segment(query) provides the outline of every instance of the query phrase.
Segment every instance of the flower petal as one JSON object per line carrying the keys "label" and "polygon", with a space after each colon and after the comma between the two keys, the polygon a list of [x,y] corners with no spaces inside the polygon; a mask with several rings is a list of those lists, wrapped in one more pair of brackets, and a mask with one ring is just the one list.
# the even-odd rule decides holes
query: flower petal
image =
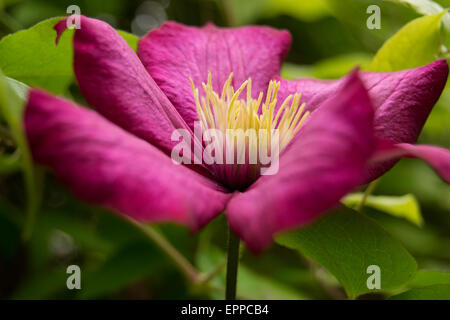
{"label": "flower petal", "polygon": [[146,68],[159,86],[169,98],[191,128],[194,121],[198,119],[196,112],[189,79],[190,76],[197,87],[201,87],[201,83],[207,81],[209,70],[212,75],[212,81],[216,92],[221,92],[221,88],[232,71],[234,73],[233,86],[238,87],[251,76],[252,80],[252,92],[255,96],[262,91],[266,91],[270,79],[279,73],[282,60],[290,47],[291,37],[287,31],[280,31],[267,27],[219,28],[210,23],[201,28],[187,26],[173,22],[168,22],[159,28],[152,31],[140,40],[138,46],[138,54]]}
{"label": "flower petal", "polygon": [[186,225],[195,230],[202,226],[222,211],[229,196],[222,189],[206,178],[183,166],[174,164],[170,158],[161,151],[144,141],[134,136],[103,118],[95,112],[75,105],[68,101],[54,97],[42,91],[31,89],[25,115],[26,130],[33,156],[38,163],[50,167],[56,176],[78,196],[86,201],[104,206],[140,220],[151,221],[171,221]]}
{"label": "flower petal", "polygon": [[384,140],[377,140],[377,150],[375,156],[374,154],[373,162],[379,162],[383,163],[387,160],[396,159],[397,161],[400,157],[419,158],[425,161],[434,168],[437,173],[448,183],[450,183],[450,150],[436,146],[426,145],[414,145],[403,143],[397,144]]}
{"label": "flower petal", "polygon": [[[126,42],[113,28],[103,21],[80,16],[81,28],[75,31],[74,40],[74,69],[81,91],[87,102],[103,115],[121,127],[167,152],[170,152],[175,143],[170,138],[173,131],[180,128],[187,128],[186,124],[165,95],[158,87],[146,70],[135,53]],[[67,27],[66,18],[58,23],[55,27],[59,37]]]}
{"label": "flower petal", "polygon": [[348,76],[340,91],[333,97],[324,102],[323,106],[311,114],[309,120],[298,134],[298,137],[281,156],[278,174],[262,176],[248,191],[234,196],[227,205],[227,215],[231,228],[246,242],[250,249],[256,252],[262,250],[271,242],[273,234],[289,228],[297,227],[313,220],[320,214],[337,204],[340,198],[363,181],[366,164],[374,149],[373,126],[373,107],[358,74],[355,72]]}
{"label": "flower petal", "polygon": [[[361,77],[369,93],[375,108],[375,116],[374,121],[376,137],[398,142],[412,143],[416,141],[429,114],[444,88],[448,74],[448,63],[444,60],[440,60],[419,68],[389,73],[382,73],[362,72]],[[332,96],[342,88],[345,79],[334,81],[328,81],[309,79],[301,79],[290,81],[281,79],[281,85],[279,91],[279,101],[283,101],[287,95],[298,92],[302,92],[302,100],[306,102],[308,108],[312,110],[318,107],[327,99]]]}

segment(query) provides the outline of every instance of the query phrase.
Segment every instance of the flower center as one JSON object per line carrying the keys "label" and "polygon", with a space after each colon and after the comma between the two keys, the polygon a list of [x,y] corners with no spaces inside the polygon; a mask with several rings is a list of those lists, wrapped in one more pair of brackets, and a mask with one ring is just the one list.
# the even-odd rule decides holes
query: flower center
{"label": "flower center", "polygon": [[[256,100],[251,96],[251,77],[247,80],[235,91],[232,85],[233,72],[229,76],[224,85],[220,96],[213,89],[211,76],[209,72],[207,84],[202,83],[204,95],[200,97],[198,90],[190,78],[198,116],[203,134],[203,141],[213,141],[206,148],[212,150],[211,157],[217,165],[214,170],[225,185],[238,189],[244,189],[264,173],[264,169],[278,161],[278,155],[289,143],[297,133],[308,116],[310,111],[304,112],[305,104],[299,104],[301,95],[297,93],[286,98],[276,112],[277,98],[280,82],[270,80],[264,103],[262,91]],[[246,99],[239,98],[246,88]],[[265,174],[275,174],[275,172]]]}

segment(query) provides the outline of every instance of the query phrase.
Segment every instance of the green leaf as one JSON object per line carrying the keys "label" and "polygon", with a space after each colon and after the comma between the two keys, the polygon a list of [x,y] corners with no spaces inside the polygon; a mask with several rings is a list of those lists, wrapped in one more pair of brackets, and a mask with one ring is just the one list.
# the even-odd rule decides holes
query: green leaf
{"label": "green leaf", "polygon": [[[57,46],[55,42],[56,36],[56,32],[53,28],[56,23],[62,19],[62,17],[55,17],[41,22],[30,28],[6,36],[0,40],[0,67],[6,76],[16,79],[28,85],[33,86],[40,87],[56,94],[63,94],[74,80],[73,63],[73,45],[72,41],[74,30],[66,30],[61,37]],[[136,52],[138,37],[132,34],[119,30],[118,32]]]}
{"label": "green leaf", "polygon": [[59,268],[56,270],[47,270],[36,274],[32,276],[22,283],[15,291],[12,295],[12,299],[24,300],[47,299],[56,298],[58,293],[64,290],[67,292],[66,281],[69,275],[65,272],[65,268]]}
{"label": "green leaf", "polygon": [[371,292],[367,287],[367,280],[370,275],[366,273],[369,265],[376,265],[380,267],[381,273],[381,290],[388,290],[397,288],[407,282],[415,273],[417,265],[414,259],[399,242],[394,239],[375,222],[371,219],[349,208],[341,207],[334,212],[329,214],[313,224],[300,230],[283,234],[276,238],[276,242],[289,248],[294,249],[320,264],[336,277],[345,289],[349,298],[354,298],[364,293]]}
{"label": "green leaf", "polygon": [[226,10],[229,10],[232,21],[229,21],[233,24],[242,25],[254,23],[261,18],[269,18],[281,15],[288,15],[300,20],[309,22],[316,21],[329,15],[329,11],[326,3],[322,0],[309,1],[287,0],[248,0],[244,1],[238,0],[231,0],[226,5]]}
{"label": "green leaf", "polygon": [[414,287],[421,287],[434,285],[443,284],[450,285],[450,273],[439,272],[419,271],[418,271],[414,278],[408,284],[409,286]]}
{"label": "green leaf", "polygon": [[313,67],[312,67],[308,65],[297,65],[292,63],[286,62],[282,65],[281,75],[283,78],[289,80],[299,78],[313,77]]}
{"label": "green leaf", "polygon": [[[397,217],[404,218],[419,226],[423,226],[423,219],[421,213],[419,204],[413,194],[408,194],[403,196],[379,196],[369,195],[365,201],[365,205],[392,215]],[[341,200],[344,204],[350,207],[354,207],[362,201],[364,194],[362,193],[354,193],[348,195]]]}
{"label": "green leaf", "polygon": [[[370,52],[377,50],[393,33],[418,15],[409,8],[402,6],[394,6],[390,3],[380,0],[324,0],[332,13],[343,25],[347,27],[347,31],[354,35],[360,45],[365,48]],[[369,14],[367,14],[367,8],[371,5],[376,5],[380,7],[381,17],[381,29],[369,30],[366,25]]]}
{"label": "green leaf", "polygon": [[241,265],[241,266],[238,272],[238,282],[237,289],[239,293],[245,297],[251,297],[251,299],[274,300],[272,299],[293,300],[303,300],[309,298],[297,290],[273,280],[269,277],[257,273],[246,267]]}
{"label": "green leaf", "polygon": [[427,64],[435,60],[441,48],[441,40],[440,27],[442,18],[447,11],[444,11],[438,14],[430,15],[418,18],[408,23],[389,39],[388,39],[378,51],[368,69],[370,71],[384,72],[395,71],[406,69],[413,68]]}
{"label": "green leaf", "polygon": [[439,4],[430,0],[383,0],[390,2],[399,3],[410,7],[420,14],[427,15],[433,14],[440,13],[444,10]]}
{"label": "green leaf", "polygon": [[393,296],[388,299],[393,300],[450,300],[450,285],[434,285],[421,288],[412,289],[397,295]]}
{"label": "green leaf", "polygon": [[320,61],[313,66],[313,77],[317,78],[328,79],[337,79],[342,77],[349,73],[353,69],[357,67],[365,68],[369,65],[372,59],[371,55],[364,53],[351,53],[349,54],[341,55]]}
{"label": "green leaf", "polygon": [[450,148],[450,132],[448,129],[448,123],[450,123],[450,83],[447,83],[445,88],[436,104],[433,109],[433,111],[428,118],[426,122],[421,136],[422,140],[421,143],[427,143],[439,145],[445,147]]}
{"label": "green leaf", "polygon": [[300,20],[309,22],[316,21],[329,15],[330,13],[326,3],[322,0],[309,1],[287,0],[268,0],[268,4],[264,13],[268,16],[285,15],[289,15]]}
{"label": "green leaf", "polygon": [[14,79],[7,77],[5,77],[5,78],[8,83],[10,87],[20,99],[24,101],[27,99],[28,91],[29,87],[23,83]]}
{"label": "green leaf", "polygon": [[[429,15],[441,13],[444,9],[442,6],[435,2],[430,0],[383,0],[390,2],[398,3],[402,4],[411,8],[417,12],[423,15]],[[450,30],[450,14],[446,13],[443,18],[442,21],[447,31]]]}
{"label": "green leaf", "polygon": [[117,31],[126,41],[131,48],[135,51],[137,50],[137,48],[139,37],[138,37],[135,35],[121,30],[117,30]]}
{"label": "green leaf", "polygon": [[290,63],[283,63],[281,74],[284,79],[292,79],[310,77],[324,79],[337,79],[342,77],[349,73],[353,69],[357,67],[365,68],[369,65],[372,59],[371,55],[364,53],[350,53],[336,56],[319,61],[313,65],[298,65]]}
{"label": "green leaf", "polygon": [[11,213],[14,214],[18,212],[10,211],[8,207],[5,207],[3,203],[0,203],[0,234],[2,235],[0,238],[0,257],[2,257],[3,261],[13,259],[16,252],[20,246],[20,231],[19,226],[16,221],[10,218]]}
{"label": "green leaf", "polygon": [[88,224],[79,219],[76,218],[75,214],[79,214],[79,212],[68,212],[62,209],[54,210],[49,210],[43,210],[42,214],[37,222],[36,228],[39,228],[40,232],[41,240],[37,237],[32,240],[37,242],[42,241],[46,242],[53,231],[58,230],[68,234],[74,241],[77,246],[82,248],[87,251],[88,250],[100,252],[108,254],[114,249],[116,244],[109,241],[101,236],[94,226]]}
{"label": "green leaf", "polygon": [[23,84],[13,79],[6,77],[0,72],[0,112],[2,116],[10,127],[14,135],[16,130],[20,129],[22,125],[22,116],[27,96],[27,87]]}
{"label": "green leaf", "polygon": [[72,42],[73,31],[69,30],[63,34],[58,45],[55,44],[56,32],[53,27],[62,17],[56,17],[41,22],[30,28],[6,36],[0,40],[0,67],[6,76],[13,78],[31,86],[35,86],[43,88],[57,94],[61,94],[65,92],[67,88],[73,80],[73,72],[72,61],[73,57]]}
{"label": "green leaf", "polygon": [[120,250],[113,255],[98,269],[85,275],[84,286],[80,292],[79,298],[88,299],[102,296],[108,293],[112,293],[137,280],[147,275],[163,262],[165,262],[164,258],[155,248],[150,245],[142,243],[135,243]]}

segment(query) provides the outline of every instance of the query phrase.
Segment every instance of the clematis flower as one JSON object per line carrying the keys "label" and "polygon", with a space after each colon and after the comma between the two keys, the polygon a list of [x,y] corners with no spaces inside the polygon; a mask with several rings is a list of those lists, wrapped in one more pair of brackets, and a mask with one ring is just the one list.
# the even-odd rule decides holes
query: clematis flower
{"label": "clematis flower", "polygon": [[[428,115],[443,90],[448,74],[447,62],[441,60],[419,68],[391,73],[371,73],[355,71],[338,81],[320,81],[311,79],[285,80],[279,77],[281,63],[290,46],[291,37],[288,32],[265,27],[220,28],[210,24],[200,28],[169,22],[139,40],[137,55],[113,28],[101,21],[81,16],[81,28],[74,33],[74,71],[82,94],[94,111],[37,89],[30,89],[25,116],[26,131],[34,158],[38,163],[50,167],[56,176],[80,198],[142,221],[179,223],[196,231],[225,210],[231,229],[255,252],[261,251],[271,243],[274,234],[309,223],[337,204],[342,197],[355,188],[380,176],[402,156],[421,158],[429,163],[446,181],[450,181],[450,151],[439,147],[414,145]],[[178,142],[170,138],[175,129],[184,129],[193,134],[195,121],[201,120],[206,128],[246,128],[275,127],[284,133],[278,173],[271,175],[252,175],[248,165],[205,164],[176,165],[169,156]],[[66,19],[55,25],[57,40],[66,28]]]}

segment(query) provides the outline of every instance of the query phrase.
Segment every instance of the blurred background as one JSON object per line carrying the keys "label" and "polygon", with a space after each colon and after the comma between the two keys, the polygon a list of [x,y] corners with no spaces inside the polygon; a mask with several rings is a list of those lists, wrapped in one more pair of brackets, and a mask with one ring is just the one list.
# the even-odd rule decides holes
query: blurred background
{"label": "blurred background", "polygon": [[[41,175],[42,201],[31,239],[26,243],[21,242],[20,227],[26,199],[21,173],[0,174],[0,298],[25,299],[157,299],[222,298],[224,290],[224,273],[213,280],[209,289],[191,287],[163,254],[134,227],[114,215],[76,200],[43,169]],[[211,21],[220,26],[237,26],[251,24],[267,25],[290,30],[294,42],[281,72],[285,78],[310,77],[327,79],[340,78],[357,65],[366,66],[380,46],[402,26],[419,15],[409,7],[388,1],[364,0],[155,0],[151,1],[125,0],[0,0],[0,37],[30,27],[47,18],[65,15],[67,7],[74,4],[79,6],[82,14],[106,21],[114,27],[141,36],[168,20],[199,26]],[[414,255],[421,269],[450,272],[450,187],[440,180],[429,167],[417,160],[401,160],[380,182],[374,191],[375,195],[401,196],[412,193],[420,208],[415,218],[395,217],[381,210],[364,208],[364,212],[376,219]],[[293,251],[274,245],[267,253],[256,257],[244,250],[239,275],[238,294],[241,298],[262,299],[326,299],[343,297],[343,292],[337,281],[323,269]],[[195,236],[176,226],[157,227],[200,270],[206,272],[225,261],[226,233],[226,220],[222,216]],[[431,115],[420,138],[420,142],[450,147],[450,89],[446,89]],[[66,267],[71,264],[80,265],[82,272],[82,290],[66,290]],[[366,9],[371,3],[381,7],[381,29],[370,30],[366,28]],[[83,103],[73,82],[65,94]],[[445,7],[450,7],[450,0],[435,1]],[[421,214],[424,222],[420,227],[416,218]]]}

